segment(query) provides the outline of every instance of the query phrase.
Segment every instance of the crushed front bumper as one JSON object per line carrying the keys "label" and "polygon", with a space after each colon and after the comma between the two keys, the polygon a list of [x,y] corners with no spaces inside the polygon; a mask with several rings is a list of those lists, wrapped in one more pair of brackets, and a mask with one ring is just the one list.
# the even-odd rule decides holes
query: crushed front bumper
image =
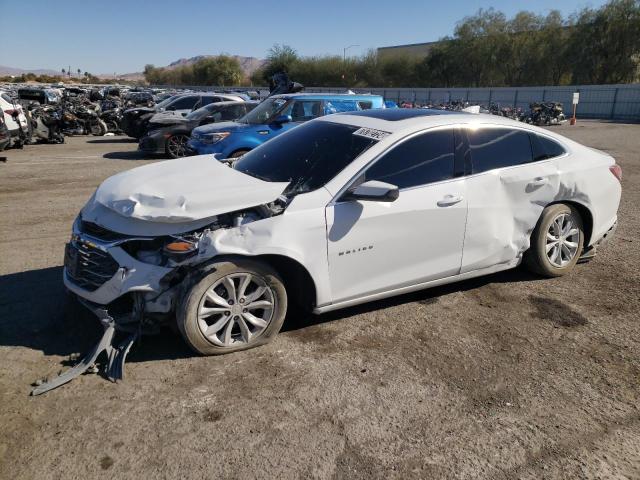
{"label": "crushed front bumper", "polygon": [[79,231],[78,221],[75,221],[73,231],[72,238],[67,247],[63,277],[66,288],[81,298],[98,305],[107,305],[123,295],[133,292],[154,292],[159,294],[162,290],[161,279],[174,270],[173,269],[141,262],[129,255],[121,246],[123,240],[105,241],[85,234]]}

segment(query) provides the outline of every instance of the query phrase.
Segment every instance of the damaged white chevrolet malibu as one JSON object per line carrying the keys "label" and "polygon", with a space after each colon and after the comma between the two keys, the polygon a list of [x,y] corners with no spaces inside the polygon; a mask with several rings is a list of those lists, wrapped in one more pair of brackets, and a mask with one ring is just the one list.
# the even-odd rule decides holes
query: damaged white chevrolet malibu
{"label": "damaged white chevrolet malibu", "polygon": [[568,274],[579,260],[589,258],[616,226],[621,189],[621,170],[612,157],[551,132],[498,117],[439,111],[393,109],[338,114],[313,120],[280,136],[228,164],[209,156],[193,157],[144,166],[111,177],[101,184],[77,218],[66,253],[64,281],[67,288],[114,329],[150,328],[174,320],[187,343],[200,354],[221,354],[264,344],[278,332],[292,301],[307,306],[317,313],[512,268],[523,262],[532,270],[547,277]]}

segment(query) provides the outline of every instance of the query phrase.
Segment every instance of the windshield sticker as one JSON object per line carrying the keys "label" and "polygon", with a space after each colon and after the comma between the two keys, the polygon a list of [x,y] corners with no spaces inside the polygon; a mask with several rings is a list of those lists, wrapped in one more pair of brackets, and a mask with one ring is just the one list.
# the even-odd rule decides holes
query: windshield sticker
{"label": "windshield sticker", "polygon": [[390,134],[390,132],[383,131],[370,128],[362,127],[355,131],[352,135],[356,135],[376,140],[381,140]]}

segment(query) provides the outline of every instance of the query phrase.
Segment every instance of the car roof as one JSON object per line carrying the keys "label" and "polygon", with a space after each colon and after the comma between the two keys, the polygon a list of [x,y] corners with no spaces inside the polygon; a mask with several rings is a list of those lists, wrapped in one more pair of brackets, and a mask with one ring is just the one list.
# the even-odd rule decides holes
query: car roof
{"label": "car roof", "polygon": [[531,130],[540,130],[529,125],[504,117],[487,114],[475,114],[463,112],[434,109],[397,109],[371,109],[362,111],[339,113],[318,118],[318,120],[370,128],[392,133],[403,131],[419,130],[431,127],[460,124],[490,124],[514,127],[526,127]]}
{"label": "car roof", "polygon": [[364,100],[374,98],[383,98],[379,95],[369,94],[351,94],[343,93],[345,94],[329,93],[293,93],[291,94],[285,94],[275,95],[269,98],[304,98],[314,100],[318,100],[345,99]]}

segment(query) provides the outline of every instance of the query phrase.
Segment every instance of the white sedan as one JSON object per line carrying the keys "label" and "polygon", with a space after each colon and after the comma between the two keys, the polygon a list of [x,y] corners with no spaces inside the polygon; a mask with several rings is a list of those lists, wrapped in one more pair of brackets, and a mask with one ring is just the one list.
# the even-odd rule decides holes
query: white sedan
{"label": "white sedan", "polygon": [[280,330],[290,302],[302,303],[318,313],[516,267],[521,262],[542,276],[561,276],[573,270],[579,259],[594,256],[597,247],[615,229],[621,190],[621,170],[612,157],[551,132],[499,117],[429,110],[391,109],[333,115],[310,121],[254,149],[230,165],[211,156],[192,157],[143,166],[107,179],[97,190],[75,222],[72,239],[67,248],[64,275],[65,286],[95,311],[111,313],[116,326],[141,320],[145,326],[174,320],[191,348],[203,354],[225,353],[264,344]]}

